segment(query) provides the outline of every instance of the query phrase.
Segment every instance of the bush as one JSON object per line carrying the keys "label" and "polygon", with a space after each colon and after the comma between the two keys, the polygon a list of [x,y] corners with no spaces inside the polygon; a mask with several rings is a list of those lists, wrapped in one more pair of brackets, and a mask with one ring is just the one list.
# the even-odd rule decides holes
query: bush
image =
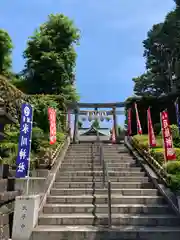
{"label": "bush", "polygon": [[56,139],[57,143],[60,143],[64,141],[65,137],[64,133],[60,132],[57,132],[56,135]]}
{"label": "bush", "polygon": [[134,140],[136,145],[141,149],[144,150],[148,150],[149,149],[148,136],[149,135],[136,135],[133,137],[133,141]]}
{"label": "bush", "polygon": [[168,185],[170,189],[174,192],[180,191],[180,174],[176,174],[178,175],[169,175],[169,181]]}
{"label": "bush", "polygon": [[159,123],[155,123],[154,126],[154,131],[155,135],[159,135],[161,131],[161,124]]}
{"label": "bush", "polygon": [[150,152],[152,157],[161,165],[163,165],[165,163],[164,156],[164,149],[162,148],[158,148],[156,149],[152,149]]}
{"label": "bush", "polygon": [[171,127],[170,125],[171,129],[173,140],[174,147],[179,148],[180,148],[180,139],[179,130],[177,125],[171,125]]}
{"label": "bush", "polygon": [[[149,146],[148,135],[144,135],[146,134],[142,135],[135,135],[133,138],[134,141],[138,144],[141,149],[148,150],[149,148]],[[161,137],[156,136],[156,140],[157,146],[156,148],[160,148],[158,147],[162,148],[162,141]]]}
{"label": "bush", "polygon": [[[164,153],[164,148],[155,148],[157,149],[153,149],[151,150],[151,154],[158,162],[158,163],[162,165],[165,164]],[[175,148],[176,156],[177,161],[180,161],[180,150],[179,148]],[[173,160],[172,162],[174,162]]]}
{"label": "bush", "polygon": [[170,126],[171,131],[173,139],[179,138],[179,130],[177,125],[174,124]]}
{"label": "bush", "polygon": [[168,174],[175,175],[179,174],[180,176],[180,161],[169,161],[171,162],[167,162],[164,166],[164,167],[166,170]]}
{"label": "bush", "polygon": [[43,130],[37,127],[33,128],[32,129],[32,139],[31,148],[33,152],[38,153],[40,149],[41,143],[44,138],[44,135]]}
{"label": "bush", "polygon": [[[156,137],[157,143],[157,147],[153,149],[150,150],[150,153],[153,158],[162,166],[163,166],[166,171],[167,171],[168,177],[167,179],[168,185],[172,191],[176,192],[178,191],[179,193],[180,189],[180,148],[175,148],[177,161],[170,161],[166,163],[165,164],[164,153],[164,149],[162,146],[162,138],[157,136]],[[141,135],[137,135],[133,137],[133,139],[135,142],[136,147],[139,147],[139,149],[143,149],[147,150],[148,148],[148,135],[144,135],[140,136]],[[172,131],[172,134],[174,138],[174,143],[176,140],[178,144],[179,142],[179,134],[178,129],[176,125],[172,125],[171,127]]]}
{"label": "bush", "polygon": [[5,140],[1,142],[0,143],[0,156],[3,158],[8,158],[13,154],[17,154],[18,144],[19,143],[8,142]]}

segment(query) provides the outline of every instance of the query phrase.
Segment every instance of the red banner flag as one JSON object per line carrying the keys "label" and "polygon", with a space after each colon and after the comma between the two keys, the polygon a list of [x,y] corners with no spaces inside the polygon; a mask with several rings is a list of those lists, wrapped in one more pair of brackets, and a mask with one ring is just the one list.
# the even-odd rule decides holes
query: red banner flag
{"label": "red banner flag", "polygon": [[153,127],[152,122],[150,108],[148,108],[147,113],[148,128],[149,145],[149,147],[156,147],[156,140]]}
{"label": "red banner flag", "polygon": [[142,130],[140,121],[137,107],[137,104],[136,103],[134,104],[136,113],[137,129],[137,133],[141,135],[142,134]]}
{"label": "red banner flag", "polygon": [[128,136],[130,136],[132,134],[131,121],[132,118],[131,117],[132,112],[131,108],[129,109],[128,110]]}
{"label": "red banner flag", "polygon": [[167,161],[172,160],[176,160],[176,155],[173,145],[173,143],[171,131],[169,123],[168,112],[166,111],[162,111],[160,117],[161,115],[161,119],[162,133],[163,138],[165,153],[165,160]]}
{"label": "red banner flag", "polygon": [[56,141],[56,110],[52,108],[48,108],[48,115],[50,127],[50,144],[54,144]]}

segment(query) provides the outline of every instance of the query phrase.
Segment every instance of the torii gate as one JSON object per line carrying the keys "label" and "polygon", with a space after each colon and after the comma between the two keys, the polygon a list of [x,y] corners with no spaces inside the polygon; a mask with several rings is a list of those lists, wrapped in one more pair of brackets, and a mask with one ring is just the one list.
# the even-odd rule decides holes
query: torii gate
{"label": "torii gate", "polygon": [[[95,113],[106,112],[107,115],[113,115],[113,124],[116,140],[118,135],[117,122],[117,115],[124,115],[124,111],[117,111],[116,108],[121,108],[125,106],[125,103],[123,102],[109,103],[76,103],[78,102],[69,104],[68,109],[69,113],[74,114],[75,114],[74,125],[74,130],[73,141],[74,143],[78,141],[77,137],[78,135],[78,125],[79,115],[86,115],[91,112]],[[111,110],[102,110],[100,111],[98,110],[102,108],[111,108]],[[80,110],[80,108],[89,108],[94,110]]]}

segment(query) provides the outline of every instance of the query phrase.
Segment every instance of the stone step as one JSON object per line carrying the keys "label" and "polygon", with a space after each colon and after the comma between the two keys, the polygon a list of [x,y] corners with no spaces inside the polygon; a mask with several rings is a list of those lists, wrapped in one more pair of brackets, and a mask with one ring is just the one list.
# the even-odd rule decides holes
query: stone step
{"label": "stone step", "polygon": [[[102,176],[103,174],[103,172],[101,171],[72,171],[68,170],[70,171],[65,171],[59,172],[58,176]],[[127,171],[122,172],[124,171],[109,171],[108,170],[109,176],[116,176],[123,177],[121,176],[130,177],[136,177],[143,176],[141,177],[145,176],[145,173],[144,172],[136,171],[135,172],[129,171],[125,170]]]}
{"label": "stone step", "polygon": [[[47,201],[47,203],[70,203],[74,204],[77,203],[87,203],[102,204],[107,203],[108,199],[107,200],[107,195],[100,195],[97,194],[93,195],[80,195],[74,196],[76,195],[70,196],[51,196],[53,195],[48,196]],[[149,204],[160,203],[164,203],[164,201],[163,197],[159,196],[124,196],[117,194],[113,194],[111,195],[112,199],[112,204]]]}
{"label": "stone step", "polygon": [[[66,162],[67,161],[72,161],[72,160],[76,162],[92,162],[92,157],[90,156],[86,157],[88,156],[80,156],[77,154],[78,155],[71,156],[67,156],[64,158]],[[128,162],[135,161],[135,159],[129,158],[124,158],[116,157],[118,158],[108,157],[104,157],[104,158],[107,162],[118,163]],[[93,158],[95,162],[96,160],[97,162],[100,161],[100,157],[99,156],[96,156]]]}
{"label": "stone step", "polygon": [[[103,177],[101,176],[93,176],[95,177],[91,176],[59,176],[61,177],[57,177],[56,180],[58,182],[82,182],[80,183],[84,182],[88,182],[91,183],[95,182],[100,183],[98,182],[102,183],[103,181]],[[111,181],[116,182],[118,182],[119,178],[118,180],[118,177],[111,177],[111,179],[110,177]]]}
{"label": "stone step", "polygon": [[[96,175],[92,176],[79,176],[73,175],[75,176],[67,175],[62,175],[64,174],[61,175],[56,178],[56,180],[62,182],[60,181],[64,182],[68,181],[75,182],[73,181],[78,182],[90,182],[94,181],[95,182],[99,182],[103,181],[103,175],[99,176]],[[124,173],[122,174],[117,174],[120,176],[110,176],[110,180],[113,182],[118,182],[122,181],[122,178]],[[138,174],[135,174],[131,175],[126,175],[124,176],[129,176],[138,177]],[[144,177],[143,175],[142,178]]]}
{"label": "stone step", "polygon": [[[92,214],[82,214],[78,213],[80,214],[41,214],[39,217],[38,224],[41,225],[108,225],[108,214],[96,214],[95,216]],[[141,225],[148,226],[178,226],[180,221],[180,220],[177,216],[171,215],[145,215],[141,214],[137,215],[129,214],[112,214],[112,225],[124,225],[143,226]]]}
{"label": "stone step", "polygon": [[[147,179],[148,181],[148,177],[145,176],[145,173],[141,174],[135,174],[135,176],[132,176],[132,174],[127,176],[124,176],[124,172],[123,174],[118,172],[109,172],[109,177],[110,179],[114,177],[116,177],[118,182],[125,181],[131,182],[135,181],[136,182],[141,181],[141,179],[145,180]],[[61,172],[57,175],[56,179],[61,179],[65,177],[71,178],[72,177],[87,177],[91,179],[92,176],[96,178],[96,180],[98,176],[103,176],[103,172],[93,172],[89,171],[87,172],[83,172],[77,171],[79,172]]]}
{"label": "stone step", "polygon": [[[109,158],[113,158],[116,157],[114,158],[125,159],[135,159],[134,157],[128,154],[123,154],[116,152],[117,153],[111,152],[113,153],[105,152],[104,153],[104,157],[111,159]],[[74,150],[74,151],[69,152],[71,151],[69,151],[67,152],[66,157],[68,156],[72,156],[73,158],[73,156],[78,157],[79,155],[82,159],[84,153],[84,156],[88,157],[92,156],[92,151],[85,150],[81,151]],[[93,151],[93,155],[99,156],[99,152],[97,151]]]}
{"label": "stone step", "polygon": [[[125,171],[132,172],[140,172],[143,170],[139,167],[123,167],[125,168],[121,167],[108,167],[108,171],[112,171],[125,172]],[[92,171],[90,167],[82,167],[84,166],[80,167],[82,168],[76,167],[75,168],[70,165],[67,167],[62,166],[61,171],[61,172],[66,171],[79,171],[77,170],[81,169],[81,171]],[[98,167],[97,167],[96,171],[102,171],[102,166]]]}
{"label": "stone step", "polygon": [[108,154],[109,153],[115,153],[122,154],[126,156],[130,154],[129,153],[127,149],[119,149],[107,148],[102,149],[105,151],[103,152]]}
{"label": "stone step", "polygon": [[[70,167],[73,168],[82,168],[87,167],[85,168],[90,168],[94,167],[94,169],[99,168],[103,169],[102,168],[102,166],[99,162],[99,165],[98,163],[92,164],[94,163],[68,163],[64,162],[62,166],[62,168],[66,168],[65,169]],[[108,163],[108,168],[111,169],[122,168],[137,167],[137,165],[134,161],[134,163],[120,163],[112,164]]]}
{"label": "stone step", "polygon": [[[87,159],[83,158],[83,160],[82,160],[78,158],[77,159],[71,158],[67,158],[69,159],[64,159],[63,164],[92,164],[92,163],[100,165],[98,164],[100,164],[100,160],[99,159],[95,159],[93,162],[92,159]],[[137,163],[133,160],[121,160],[117,159],[119,160],[106,159],[106,162],[109,164],[113,164],[111,165],[116,164],[130,164]]]}
{"label": "stone step", "polygon": [[50,225],[52,226],[46,225],[42,225],[36,227],[33,232],[31,240],[43,240],[47,239],[56,240],[72,240],[70,239],[77,240],[121,240],[160,240],[180,240],[180,227],[162,227],[154,226],[156,227],[138,226],[132,226],[128,225],[120,226],[116,227],[114,226],[109,229],[109,228],[90,226],[68,226]]}
{"label": "stone step", "polygon": [[[53,188],[93,188],[94,185],[94,188],[103,188],[103,182],[96,182],[94,183],[90,181],[88,182],[70,182],[72,181],[59,182],[55,181],[53,185]],[[117,188],[136,189],[140,189],[138,188],[144,189],[153,188],[153,184],[150,182],[111,182],[111,187],[117,189]]]}
{"label": "stone step", "polygon": [[[64,189],[52,188],[50,194],[54,196],[67,195],[79,195],[77,194],[84,195],[88,194],[90,195],[94,193],[99,194],[107,194],[107,189],[91,189],[85,188],[87,189],[79,188],[81,189],[75,188],[66,188]],[[149,196],[155,196],[159,195],[157,190],[155,189],[113,189],[111,190],[112,194],[120,194],[124,196],[144,196],[142,195]]]}
{"label": "stone step", "polygon": [[[59,214],[60,213],[72,214],[79,213],[94,213],[92,212],[99,213],[107,213],[108,211],[108,205],[106,204],[95,205],[91,204],[46,204],[44,207],[43,212],[47,214],[51,213],[51,214],[55,213]],[[136,214],[172,214],[173,212],[171,208],[167,205],[154,204],[150,205],[136,204],[132,205],[124,204],[115,204],[111,206],[111,212],[117,214],[117,213]]]}
{"label": "stone step", "polygon": [[91,156],[92,152],[93,151],[89,148],[90,149],[73,149],[72,151],[72,149],[68,151],[67,150],[67,155],[65,156],[69,155],[73,155],[71,156],[76,155],[77,157],[78,154],[82,156],[83,156],[83,153],[85,157],[87,155]]}

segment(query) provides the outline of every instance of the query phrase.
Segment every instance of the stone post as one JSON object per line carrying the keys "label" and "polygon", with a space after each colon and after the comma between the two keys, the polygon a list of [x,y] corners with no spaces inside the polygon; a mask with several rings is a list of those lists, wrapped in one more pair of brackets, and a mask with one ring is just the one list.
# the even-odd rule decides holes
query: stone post
{"label": "stone post", "polygon": [[28,196],[20,196],[16,197],[14,213],[13,225],[12,240],[29,240],[32,233],[33,229],[37,223],[39,211],[40,201],[40,195],[30,195]]}

